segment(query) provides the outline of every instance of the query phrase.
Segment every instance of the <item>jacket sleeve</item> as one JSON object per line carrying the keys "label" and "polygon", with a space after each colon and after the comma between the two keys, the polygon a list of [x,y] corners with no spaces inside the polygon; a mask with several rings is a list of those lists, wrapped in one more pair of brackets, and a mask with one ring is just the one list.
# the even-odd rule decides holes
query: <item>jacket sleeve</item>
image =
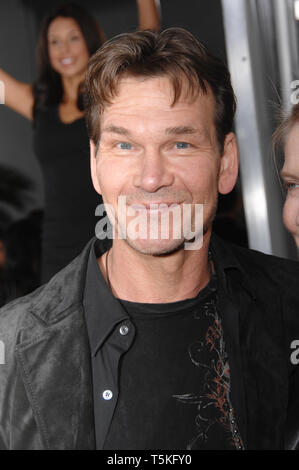
{"label": "jacket sleeve", "polygon": [[13,401],[15,376],[17,372],[14,354],[15,320],[14,311],[5,306],[0,311],[0,450],[10,449],[10,440],[11,420]]}
{"label": "jacket sleeve", "polygon": [[293,371],[289,381],[289,399],[285,431],[285,449],[290,450],[299,450],[299,366],[297,369]]}
{"label": "jacket sleeve", "polygon": [[24,424],[23,421],[29,421],[31,412],[28,400],[19,369],[15,350],[18,336],[23,326],[26,315],[26,304],[23,299],[19,299],[8,304],[0,309],[0,450],[16,449],[20,441],[19,436],[21,435]]}

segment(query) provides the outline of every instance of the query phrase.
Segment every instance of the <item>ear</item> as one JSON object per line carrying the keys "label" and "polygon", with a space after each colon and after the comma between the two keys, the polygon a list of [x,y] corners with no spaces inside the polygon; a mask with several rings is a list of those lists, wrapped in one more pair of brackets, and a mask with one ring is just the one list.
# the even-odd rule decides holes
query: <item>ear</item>
{"label": "ear", "polygon": [[235,134],[234,133],[230,133],[226,135],[224,143],[222,157],[221,155],[220,169],[218,181],[218,189],[219,193],[223,194],[227,194],[231,192],[235,185],[237,180],[238,174],[239,160],[238,147]]}
{"label": "ear", "polygon": [[91,139],[90,142],[90,160],[91,170],[91,174],[93,185],[95,189],[98,194],[101,194],[101,190],[100,185],[98,180],[97,171],[97,164],[96,151],[96,147],[93,141]]}

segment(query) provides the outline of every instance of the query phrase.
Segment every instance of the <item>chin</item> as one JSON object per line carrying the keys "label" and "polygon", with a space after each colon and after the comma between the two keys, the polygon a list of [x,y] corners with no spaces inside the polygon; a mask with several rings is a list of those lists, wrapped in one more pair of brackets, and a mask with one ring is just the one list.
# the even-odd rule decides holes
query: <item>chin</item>
{"label": "chin", "polygon": [[[189,237],[186,238],[185,234],[181,232],[180,236],[177,232],[171,232],[166,239],[161,237],[155,238],[148,232],[142,236],[136,234],[136,238],[132,236],[121,227],[121,230],[117,230],[115,236],[122,239],[132,248],[137,252],[142,254],[156,256],[164,256],[183,250],[189,251],[192,250],[197,250],[201,249],[203,241],[203,237],[211,230],[214,213],[205,222],[200,231],[196,232],[195,238],[189,239]],[[173,234],[177,233],[177,237]],[[161,233],[160,229],[158,233]],[[192,232],[193,236],[194,232]]]}
{"label": "chin", "polygon": [[135,240],[128,238],[124,240],[129,246],[139,253],[146,255],[157,256],[166,256],[184,249],[185,239],[165,240],[151,240],[137,239]]}
{"label": "chin", "polygon": [[67,68],[66,66],[66,68],[58,66],[54,66],[53,69],[60,75],[64,77],[74,77],[81,74],[86,70],[81,67],[75,66],[75,63],[74,66]]}
{"label": "chin", "polygon": [[80,71],[79,71],[75,69],[71,70],[67,70],[63,69],[65,70],[60,71],[60,75],[66,77],[74,77],[80,74]]}

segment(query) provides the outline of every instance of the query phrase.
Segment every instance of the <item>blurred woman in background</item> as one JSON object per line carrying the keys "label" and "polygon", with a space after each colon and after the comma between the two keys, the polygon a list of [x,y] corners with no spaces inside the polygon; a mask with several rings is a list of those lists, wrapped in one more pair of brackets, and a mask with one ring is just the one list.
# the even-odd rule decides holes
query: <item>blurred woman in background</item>
{"label": "blurred woman in background", "polygon": [[[285,116],[282,120],[273,137],[273,142],[276,161],[286,192],[286,198],[283,213],[283,219],[286,227],[293,236],[298,248],[299,248],[299,103],[292,108],[289,115]],[[278,159],[278,154],[282,155],[282,158]]]}
{"label": "blurred woman in background", "polygon": [[[28,119],[33,121],[34,139],[34,149],[40,163],[44,179],[45,197],[42,243],[42,282],[46,282],[80,252],[89,239],[95,234],[95,209],[102,201],[93,189],[90,176],[89,149],[89,141],[84,119],[83,86],[86,68],[89,58],[104,43],[104,34],[94,18],[88,14],[86,10],[75,4],[68,4],[57,8],[45,18],[40,33],[38,44],[38,80],[32,85],[19,82],[0,68],[0,79],[5,83],[5,104]],[[159,30],[159,17],[155,0],[137,0],[139,23],[139,29]]]}

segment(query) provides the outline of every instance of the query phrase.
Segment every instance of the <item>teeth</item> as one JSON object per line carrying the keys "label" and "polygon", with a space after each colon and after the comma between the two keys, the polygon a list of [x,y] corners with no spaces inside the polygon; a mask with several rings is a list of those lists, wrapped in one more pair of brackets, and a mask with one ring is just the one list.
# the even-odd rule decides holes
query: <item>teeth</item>
{"label": "teeth", "polygon": [[61,62],[62,64],[66,65],[70,64],[74,62],[74,59],[70,58],[64,58],[66,59],[62,59]]}

